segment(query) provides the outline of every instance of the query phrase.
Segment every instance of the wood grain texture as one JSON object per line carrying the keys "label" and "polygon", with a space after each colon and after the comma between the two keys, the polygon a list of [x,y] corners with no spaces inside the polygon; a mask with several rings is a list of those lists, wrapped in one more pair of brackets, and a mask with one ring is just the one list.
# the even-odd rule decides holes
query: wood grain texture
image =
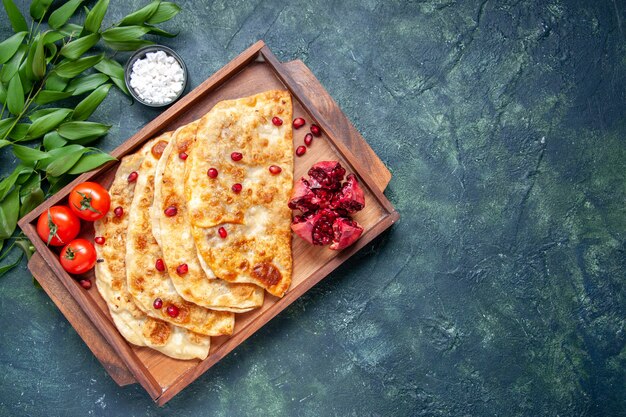
{"label": "wood grain texture", "polygon": [[[174,129],[203,115],[221,100],[243,97],[276,88],[289,89],[294,99],[294,117],[302,117],[321,126],[324,135],[316,139],[308,152],[295,161],[294,178],[304,176],[312,164],[320,160],[339,160],[346,168],[359,176],[366,196],[366,208],[354,216],[365,230],[359,241],[351,247],[339,252],[309,245],[298,237],[293,239],[294,270],[292,287],[282,299],[268,295],[263,306],[255,311],[237,315],[234,336],[213,338],[210,356],[203,361],[178,361],[147,349],[129,345],[115,329],[104,302],[96,291],[84,291],[59,265],[56,254],[37,238],[34,226],[35,219],[51,205],[63,202],[72,187],[79,182],[93,179],[108,188],[118,162],[112,163],[96,171],[84,174],[19,222],[51,269],[47,275],[40,274],[44,286],[48,280],[60,280],[69,294],[86,314],[137,380],[160,406],[164,404],[285,308],[397,220],[398,214],[382,192],[390,177],[389,172],[304,64],[286,66],[280,63],[263,42],[258,42],[224,67],[179,102],[159,116],[112,153],[119,157],[131,152],[159,132]],[[294,146],[301,144],[306,129],[294,131]],[[85,225],[82,232],[84,237],[93,238],[93,229]],[[87,273],[87,277],[93,278],[93,273]]]}
{"label": "wood grain texture", "polygon": [[50,298],[76,331],[115,382],[122,387],[137,382],[121,359],[111,347],[58,279],[51,271],[39,253],[35,253],[29,261],[28,268]]}

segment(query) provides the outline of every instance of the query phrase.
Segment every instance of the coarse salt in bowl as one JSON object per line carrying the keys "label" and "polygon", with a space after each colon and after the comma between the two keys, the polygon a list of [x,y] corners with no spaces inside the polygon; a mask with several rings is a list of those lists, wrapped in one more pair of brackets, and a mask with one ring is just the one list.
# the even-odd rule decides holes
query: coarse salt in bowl
{"label": "coarse salt in bowl", "polygon": [[135,99],[145,105],[153,107],[163,107],[175,102],[184,92],[187,82],[187,70],[182,58],[171,49],[161,45],[153,45],[137,50],[128,61],[125,68],[125,80],[128,90]]}

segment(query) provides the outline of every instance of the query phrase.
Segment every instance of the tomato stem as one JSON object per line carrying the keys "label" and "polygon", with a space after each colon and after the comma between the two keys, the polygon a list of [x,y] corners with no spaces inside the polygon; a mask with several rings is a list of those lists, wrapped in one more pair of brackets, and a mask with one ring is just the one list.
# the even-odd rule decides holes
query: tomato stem
{"label": "tomato stem", "polygon": [[57,236],[58,240],[62,242],[62,240],[58,235],[58,226],[53,222],[51,214],[49,208],[48,211],[48,224],[49,232],[48,236],[47,245],[49,246],[53,238]]}
{"label": "tomato stem", "polygon": [[66,250],[64,257],[69,260],[73,260],[75,257],[75,253],[70,246]]}
{"label": "tomato stem", "polygon": [[74,207],[75,207],[81,211],[84,210],[88,210],[98,214],[102,214],[100,211],[94,208],[91,202],[92,202],[93,197],[91,197],[91,192],[89,198],[86,194],[79,191],[75,191],[81,196],[81,203],[80,207],[75,204],[74,203]]}

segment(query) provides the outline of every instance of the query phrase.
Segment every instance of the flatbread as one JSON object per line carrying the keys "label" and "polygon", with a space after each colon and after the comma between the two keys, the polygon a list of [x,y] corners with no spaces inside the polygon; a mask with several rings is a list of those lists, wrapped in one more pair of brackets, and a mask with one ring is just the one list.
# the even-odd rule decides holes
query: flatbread
{"label": "flatbread", "polygon": [[[210,337],[197,334],[185,329],[148,316],[138,308],[128,290],[126,282],[125,266],[126,234],[128,223],[128,217],[116,218],[111,210],[106,216],[94,223],[95,235],[105,237],[104,245],[95,245],[98,258],[102,260],[95,265],[95,282],[99,292],[107,304],[114,323],[124,338],[133,345],[149,347],[175,359],[203,359],[207,357],[210,345]],[[150,142],[138,154],[130,155],[122,159],[109,191],[113,208],[120,206],[127,210],[131,204],[135,186],[135,182],[128,182],[128,175],[139,168],[144,155],[151,147]]]}
{"label": "flatbread", "polygon": [[[126,239],[126,268],[128,288],[138,307],[151,317],[155,317],[198,333],[211,336],[232,334],[234,326],[234,313],[210,310],[188,302],[177,293],[167,271],[158,271],[155,265],[157,260],[164,257],[151,231],[150,211],[153,201],[155,171],[159,158],[169,142],[171,134],[165,134],[158,138],[147,153],[138,170],[138,177],[131,206],[128,212],[128,229]],[[167,312],[169,306],[177,307],[179,314],[172,318]],[[163,302],[162,309],[153,308],[153,301],[159,297]]]}
{"label": "flatbread", "polygon": [[[229,282],[252,283],[262,287],[272,294],[281,297],[290,286],[292,273],[291,238],[291,212],[287,205],[293,184],[292,103],[289,92],[275,90],[240,99],[220,102],[199,121],[194,148],[187,161],[189,165],[185,177],[185,191],[194,240],[200,256],[218,277]],[[280,166],[283,172],[274,176],[268,171],[271,165]],[[219,173],[217,178],[209,178],[206,171],[215,167]],[[242,161],[232,161],[231,152],[242,152]],[[244,187],[238,195],[231,188],[237,182]],[[282,126],[276,126],[271,122],[274,116],[282,118]],[[226,238],[219,237],[219,227],[224,227],[228,234]]]}
{"label": "flatbread", "polygon": [[[183,152],[189,155],[197,129],[197,121],[177,129],[158,162],[155,177],[154,202],[152,208],[152,231],[162,250],[165,263],[170,266],[169,271],[171,280],[177,292],[186,300],[210,309],[238,312],[244,312],[263,305],[264,293],[262,288],[252,284],[236,284],[217,279],[210,269],[210,279],[206,274],[199,261],[194,241],[191,234],[191,225],[188,218],[184,194],[184,180],[186,161],[178,156]],[[170,217],[166,216],[163,211],[172,206],[177,208],[177,215]],[[176,270],[176,266],[185,264],[189,267],[187,273],[181,275]]]}

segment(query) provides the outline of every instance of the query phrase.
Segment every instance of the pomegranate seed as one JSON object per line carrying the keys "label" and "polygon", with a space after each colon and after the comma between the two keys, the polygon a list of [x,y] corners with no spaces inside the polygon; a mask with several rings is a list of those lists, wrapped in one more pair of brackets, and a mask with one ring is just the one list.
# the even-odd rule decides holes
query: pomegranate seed
{"label": "pomegranate seed", "polygon": [[172,217],[176,215],[177,213],[177,208],[174,206],[169,206],[164,210],[164,214],[169,217]]}
{"label": "pomegranate seed", "polygon": [[298,146],[295,152],[298,157],[302,156],[306,153],[306,149],[308,149],[304,146]]}
{"label": "pomegranate seed", "polygon": [[169,305],[166,310],[168,315],[173,318],[176,318],[179,314],[179,309],[174,305]]}
{"label": "pomegranate seed", "polygon": [[79,283],[84,289],[88,290],[90,289],[92,285],[91,280],[87,279],[83,279],[79,281]]}
{"label": "pomegranate seed", "polygon": [[185,160],[189,157],[188,156],[185,152],[181,152],[180,154],[179,152],[179,157],[181,160]]}
{"label": "pomegranate seed", "polygon": [[242,191],[242,185],[239,183],[235,183],[237,184],[233,184],[232,189],[233,192],[238,194],[239,193]]}
{"label": "pomegranate seed", "polygon": [[160,258],[156,260],[155,265],[156,270],[162,272],[165,270],[165,265],[163,259]]}
{"label": "pomegranate seed", "polygon": [[239,161],[243,158],[243,154],[239,152],[232,152],[231,155],[231,159],[234,161]]}
{"label": "pomegranate seed", "polygon": [[114,215],[119,218],[123,216],[124,212],[123,208],[120,206],[119,206],[114,209]]}
{"label": "pomegranate seed", "polygon": [[135,170],[128,175],[128,182],[131,183],[136,181],[138,177],[138,174]]}
{"label": "pomegranate seed", "polygon": [[301,118],[295,118],[293,122],[293,127],[296,129],[298,129],[304,126],[306,123],[305,119]]}
{"label": "pomegranate seed", "polygon": [[228,234],[225,228],[224,227],[220,227],[218,230],[219,236],[224,239],[225,238],[226,238]]}
{"label": "pomegranate seed", "polygon": [[104,244],[106,239],[103,237],[99,236],[94,238],[94,242],[99,245],[103,245]]}
{"label": "pomegranate seed", "polygon": [[282,119],[279,119],[281,118],[275,116],[275,117],[272,118],[272,123],[276,126],[281,126],[283,123]]}
{"label": "pomegranate seed", "polygon": [[184,263],[183,263],[176,268],[176,272],[180,275],[183,275],[187,273],[188,271],[188,265]]}
{"label": "pomegranate seed", "polygon": [[207,171],[207,175],[211,178],[217,178],[218,174],[218,173],[217,169],[213,168],[211,168]]}
{"label": "pomegranate seed", "polygon": [[156,298],[153,303],[153,307],[156,309],[161,309],[163,305],[163,303],[162,299],[158,298]]}
{"label": "pomegranate seed", "polygon": [[304,138],[304,142],[307,147],[310,147],[312,143],[313,139],[313,135],[311,133],[307,133]]}
{"label": "pomegranate seed", "polygon": [[269,168],[269,170],[272,175],[276,175],[282,172],[282,168],[276,165],[271,165]]}
{"label": "pomegranate seed", "polygon": [[315,136],[317,137],[321,136],[321,130],[319,126],[315,124],[312,124],[310,128],[311,133]]}

